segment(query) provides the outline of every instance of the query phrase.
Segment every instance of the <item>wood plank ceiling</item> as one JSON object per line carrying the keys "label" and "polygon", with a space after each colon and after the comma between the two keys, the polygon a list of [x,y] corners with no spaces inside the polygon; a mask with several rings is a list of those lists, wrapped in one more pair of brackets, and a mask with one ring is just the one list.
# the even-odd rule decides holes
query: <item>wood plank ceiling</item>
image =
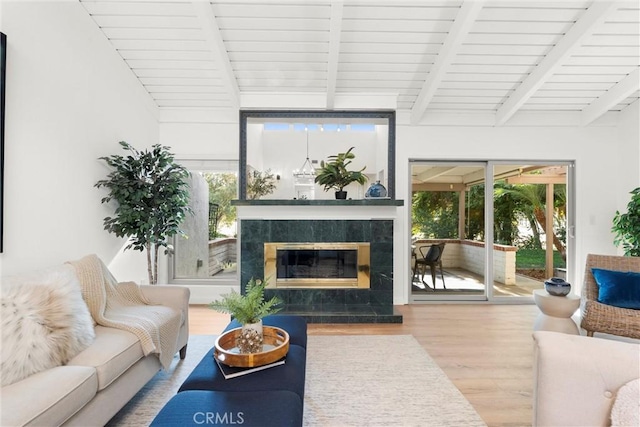
{"label": "wood plank ceiling", "polygon": [[578,112],[585,126],[609,111],[620,111],[640,98],[640,2],[632,1],[421,0],[254,0],[232,1],[80,0],[82,4],[160,109],[236,109],[249,107],[251,97],[264,96],[285,100],[297,97],[321,99],[323,109],[339,108],[347,101],[377,94],[393,98],[398,111],[406,113],[415,124],[431,113],[474,113],[494,115],[496,125],[506,124],[517,112]]}

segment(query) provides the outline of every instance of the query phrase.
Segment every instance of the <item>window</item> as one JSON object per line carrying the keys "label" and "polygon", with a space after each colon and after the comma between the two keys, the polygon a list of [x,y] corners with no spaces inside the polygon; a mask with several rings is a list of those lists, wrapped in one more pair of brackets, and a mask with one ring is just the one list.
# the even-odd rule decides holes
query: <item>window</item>
{"label": "window", "polygon": [[236,210],[231,204],[231,200],[237,199],[237,171],[238,165],[236,161],[192,160],[178,160],[191,171],[190,188],[190,206],[193,214],[188,215],[181,228],[187,236],[177,236],[174,240],[174,250],[170,270],[170,276],[175,284],[183,281],[221,279],[235,280],[237,275],[236,263],[237,245],[236,235],[237,231]]}

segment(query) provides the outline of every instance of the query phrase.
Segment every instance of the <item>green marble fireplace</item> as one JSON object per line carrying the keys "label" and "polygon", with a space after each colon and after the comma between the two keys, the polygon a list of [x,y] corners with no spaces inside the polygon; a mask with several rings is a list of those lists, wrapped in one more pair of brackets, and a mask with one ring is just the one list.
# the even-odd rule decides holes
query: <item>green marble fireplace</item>
{"label": "green marble fireplace", "polygon": [[278,242],[301,243],[327,243],[368,242],[370,250],[370,282],[368,288],[324,288],[320,286],[291,289],[266,289],[267,297],[277,295],[285,302],[284,313],[302,315],[309,323],[402,323],[402,316],[393,308],[393,220],[378,219],[364,220],[330,220],[320,219],[306,220],[242,219],[240,223],[240,267],[241,289],[243,293],[245,285],[252,277],[261,278],[265,277],[265,243]]}

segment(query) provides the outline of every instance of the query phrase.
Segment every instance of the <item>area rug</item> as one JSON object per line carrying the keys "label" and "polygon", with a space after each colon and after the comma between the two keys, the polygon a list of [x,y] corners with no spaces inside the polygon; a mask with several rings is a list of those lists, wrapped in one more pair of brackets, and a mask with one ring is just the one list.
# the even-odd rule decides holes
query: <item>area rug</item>
{"label": "area rug", "polygon": [[[409,335],[368,335],[320,336],[310,335],[308,339],[304,423],[305,427],[402,426],[474,427],[486,425],[471,405],[413,337]],[[108,426],[148,426],[160,409],[176,392],[180,385],[213,344],[215,336],[191,336],[189,342],[187,358],[181,362],[176,356],[169,370],[160,372],[111,420]]]}
{"label": "area rug", "polygon": [[412,335],[353,335],[349,336],[309,336],[307,355],[307,373],[305,391],[304,426],[433,426],[444,427],[449,426],[470,427],[486,425],[471,405],[420,345]]}

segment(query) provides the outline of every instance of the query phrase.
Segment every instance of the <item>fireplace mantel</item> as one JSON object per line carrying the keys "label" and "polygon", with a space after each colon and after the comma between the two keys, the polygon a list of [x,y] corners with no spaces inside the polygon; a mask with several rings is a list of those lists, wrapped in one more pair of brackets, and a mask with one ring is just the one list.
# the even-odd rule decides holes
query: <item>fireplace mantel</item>
{"label": "fireplace mantel", "polygon": [[247,200],[232,200],[232,205],[237,206],[334,206],[338,207],[359,206],[404,206],[404,200],[388,199],[381,198],[375,199],[371,199],[349,199],[345,200],[327,199],[316,199],[312,200],[306,199],[269,199]]}

